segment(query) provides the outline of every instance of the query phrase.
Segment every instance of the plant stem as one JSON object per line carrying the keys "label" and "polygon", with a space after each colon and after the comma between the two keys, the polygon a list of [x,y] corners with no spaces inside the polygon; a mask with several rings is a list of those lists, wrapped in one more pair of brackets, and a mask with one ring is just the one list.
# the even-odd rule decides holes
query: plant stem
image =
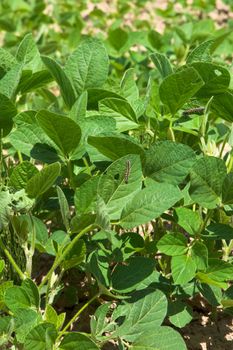
{"label": "plant stem", "polygon": [[18,265],[15,261],[14,259],[8,250],[5,246],[1,238],[0,239],[0,247],[6,256],[16,272],[17,272],[21,280],[27,279],[26,278],[26,277]]}
{"label": "plant stem", "polygon": [[72,324],[73,323],[75,322],[78,317],[92,302],[100,296],[100,293],[98,293],[95,295],[85,304],[83,306],[72,318],[66,325],[60,333],[57,339],[58,340],[60,339],[69,328]]}
{"label": "plant stem", "polygon": [[64,259],[67,254],[68,254],[75,244],[83,235],[95,227],[94,226],[93,224],[88,226],[79,233],[70,243],[64,250],[62,253],[62,251],[63,247],[60,248],[55,259],[53,264],[51,268],[40,284],[39,289],[48,281],[49,281],[53,273],[60,264]]}
{"label": "plant stem", "polygon": [[71,162],[68,158],[67,161],[67,167],[69,179],[71,189],[72,188],[74,188],[74,182],[73,171],[73,167]]}

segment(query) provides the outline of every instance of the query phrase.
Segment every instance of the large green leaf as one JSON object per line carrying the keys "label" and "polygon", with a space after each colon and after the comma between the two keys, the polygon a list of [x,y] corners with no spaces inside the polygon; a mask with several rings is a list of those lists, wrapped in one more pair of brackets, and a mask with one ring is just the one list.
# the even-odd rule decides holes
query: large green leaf
{"label": "large green leaf", "polygon": [[127,203],[123,209],[120,221],[120,225],[124,228],[131,228],[145,223],[160,216],[162,213],[171,207],[178,201],[180,200],[182,196],[181,193],[177,187],[170,184],[162,183],[158,183],[154,182],[139,192]]}
{"label": "large green leaf", "polygon": [[196,265],[191,256],[187,255],[181,255],[177,256],[173,256],[171,262],[171,270],[173,279],[175,284],[185,285],[187,283],[195,277],[196,267],[197,269]]}
{"label": "large green leaf", "polygon": [[115,117],[113,118],[118,118],[119,116],[123,116],[132,121],[137,122],[137,117],[134,110],[133,109],[129,102],[121,99],[113,98],[105,98],[99,102],[99,109],[100,113],[105,115]]}
{"label": "large green leaf", "polygon": [[72,350],[76,349],[77,350],[98,350],[99,348],[89,337],[83,334],[79,333],[73,333],[66,334],[59,346],[59,349],[62,350]]}
{"label": "large green leaf", "polygon": [[33,328],[26,337],[24,345],[24,349],[27,350],[32,350],[30,349],[39,350],[52,350],[54,347],[55,341],[57,336],[57,332],[55,327],[53,324],[49,323],[41,323]]}
{"label": "large green leaf", "polygon": [[146,176],[150,177],[159,182],[165,182],[170,183],[176,185],[183,181],[188,174],[196,158],[195,153],[191,148],[183,144],[179,144],[171,141],[160,141],[153,145],[147,150],[145,154],[146,156],[145,160],[144,171]]}
{"label": "large green leaf", "polygon": [[195,68],[195,69],[200,75],[205,84],[201,88],[197,93],[196,95],[199,97],[207,98],[212,96],[218,94],[222,93],[226,91],[229,85],[230,81],[230,75],[229,71],[221,66],[214,64],[206,62],[196,62],[191,65]]}
{"label": "large green leaf", "polygon": [[58,160],[59,158],[57,154],[59,150],[54,142],[44,133],[42,128],[39,126],[35,116],[37,112],[29,110],[30,111],[23,112],[17,115],[14,119],[17,126],[15,130],[9,134],[9,138],[12,145],[18,150],[29,157],[36,159],[41,160],[46,163],[50,163]]}
{"label": "large green leaf", "polygon": [[150,332],[143,333],[131,346],[131,350],[183,350],[187,350],[187,348],[183,339],[181,335],[173,329],[171,327],[163,326],[164,327],[159,327]]}
{"label": "large green leaf", "polygon": [[224,93],[217,95],[214,96],[212,100],[210,105],[211,111],[213,111],[216,116],[228,121],[231,122],[233,121],[233,94],[229,92],[224,92]]}
{"label": "large green leaf", "polygon": [[28,161],[24,161],[18,165],[14,168],[10,177],[10,180],[9,185],[12,186],[16,189],[26,188],[27,183],[30,179],[30,178],[38,173],[38,169],[31,163]]}
{"label": "large green leaf", "polygon": [[142,181],[142,174],[140,156],[138,155],[127,155],[117,160],[110,165],[102,175],[100,178],[98,186],[98,192],[105,202],[107,206],[107,209],[111,219],[113,220],[119,219],[121,214],[122,208],[122,203],[129,201],[132,197],[137,192],[141,189]]}
{"label": "large green leaf", "polygon": [[169,303],[168,310],[169,321],[175,326],[179,328],[182,328],[186,326],[192,319],[192,311],[191,307],[182,302],[178,300],[176,301],[172,301]]}
{"label": "large green leaf", "polygon": [[136,289],[138,284],[148,277],[153,272],[154,268],[154,261],[148,258],[137,256],[128,259],[125,264],[121,265],[117,265],[112,274],[112,288],[117,291],[124,293],[130,292]]}
{"label": "large green leaf", "polygon": [[208,156],[204,156],[204,157],[197,160],[193,166],[190,174],[191,180],[191,184],[189,192],[192,199],[197,203],[205,207],[210,209],[215,208],[217,204],[220,204],[220,199],[222,192],[222,187],[223,181],[226,175],[226,167],[224,161],[218,158]]}
{"label": "large green leaf", "polygon": [[188,248],[187,246],[188,242],[186,237],[182,234],[178,232],[176,233],[170,233],[166,234],[159,240],[157,244],[157,249],[158,247],[159,251],[169,256],[172,256],[181,255],[185,254]]}
{"label": "large green leaf", "polygon": [[205,244],[199,241],[197,241],[192,245],[191,250],[191,255],[196,265],[198,270],[205,270],[208,266],[208,250]]}
{"label": "large green leaf", "polygon": [[10,100],[8,97],[0,93],[0,106],[1,110],[0,117],[0,131],[3,130],[3,136],[6,136],[11,130],[13,126],[13,117],[17,114],[17,110],[15,106]]}
{"label": "large green leaf", "polygon": [[210,239],[219,240],[226,239],[224,240],[229,240],[233,239],[233,228],[229,225],[218,223],[211,223],[211,224],[207,226],[206,230],[203,235],[203,237]]}
{"label": "large green leaf", "polygon": [[97,148],[100,153],[113,160],[115,160],[126,155],[131,154],[137,154],[142,156],[144,153],[142,146],[133,139],[126,135],[114,133],[105,133],[107,134],[102,134],[98,136],[92,136],[88,137],[88,143],[93,146]]}
{"label": "large green leaf", "polygon": [[147,288],[133,294],[132,298],[128,302],[123,304],[123,315],[121,316],[126,316],[124,321],[122,325],[118,328],[114,334],[125,339],[126,340],[131,342],[136,340],[139,337],[143,335],[143,333],[153,331],[162,324],[167,312],[167,300],[165,295],[161,291]]}
{"label": "large green leaf", "polygon": [[40,54],[36,44],[31,33],[25,35],[18,48],[16,55],[17,60],[25,65],[27,65],[27,68],[34,70],[38,70],[36,69],[41,65]]}
{"label": "large green leaf", "polygon": [[190,67],[191,68],[186,68],[181,70],[166,77],[161,84],[159,89],[160,97],[162,102],[169,107],[170,112],[174,115],[185,103],[189,101],[189,100],[204,84],[203,80],[195,69]]}
{"label": "large green leaf", "polygon": [[205,272],[205,273],[208,277],[209,278],[219,282],[229,280],[233,279],[232,278],[233,270],[233,266],[232,264],[219,259],[214,258],[210,258],[208,262],[209,265]]}
{"label": "large green leaf", "polygon": [[227,174],[223,182],[222,195],[222,203],[225,204],[233,204],[233,174],[232,172],[228,174]]}
{"label": "large green leaf", "polygon": [[162,78],[166,78],[168,76],[173,73],[173,71],[170,62],[167,57],[163,54],[161,54],[156,52],[152,54],[151,53],[150,57],[153,62],[158,70]]}
{"label": "large green leaf", "polygon": [[175,213],[176,214],[175,217],[177,223],[183,228],[191,235],[195,235],[199,230],[202,223],[202,221],[198,212],[196,212],[188,208],[182,207],[178,208],[176,208]]}
{"label": "large green leaf", "polygon": [[67,117],[50,112],[46,110],[42,110],[36,114],[37,119],[40,126],[49,137],[59,148],[64,156],[68,156],[71,152],[75,150],[79,144],[81,137],[81,130],[78,124],[68,117]]}
{"label": "large green leaf", "polygon": [[83,41],[82,41],[77,50],[72,53],[68,59],[65,66],[65,71],[71,80],[78,94],[81,94],[85,90],[89,88],[98,88],[102,86],[107,79],[109,66],[108,57],[106,50],[102,42],[95,38],[89,38]]}
{"label": "large green leaf", "polygon": [[70,108],[71,108],[74,103],[76,99],[75,92],[70,81],[68,77],[61,66],[53,59],[49,57],[45,56],[42,56],[43,63],[44,63],[49,71],[56,81],[59,86],[61,93],[62,96],[66,105]]}
{"label": "large green leaf", "polygon": [[214,40],[207,40],[209,41],[205,41],[193,49],[189,54],[187,58],[186,63],[189,64],[198,61],[202,61],[206,62],[207,61],[211,61],[211,58],[210,53],[211,53],[210,49],[214,42]]}
{"label": "large green leaf", "polygon": [[99,175],[91,178],[85,182],[79,187],[75,190],[74,200],[76,212],[80,215],[86,213],[96,210],[97,191],[99,179]]}
{"label": "large green leaf", "polygon": [[4,76],[0,81],[0,93],[8,97],[9,98],[13,98],[19,84],[22,72],[22,64],[18,63],[16,63]]}
{"label": "large green leaf", "polygon": [[53,163],[42,169],[39,173],[35,175],[28,181],[26,189],[27,192],[30,197],[36,198],[38,197],[45,192],[53,185],[60,173],[61,168],[59,163]]}

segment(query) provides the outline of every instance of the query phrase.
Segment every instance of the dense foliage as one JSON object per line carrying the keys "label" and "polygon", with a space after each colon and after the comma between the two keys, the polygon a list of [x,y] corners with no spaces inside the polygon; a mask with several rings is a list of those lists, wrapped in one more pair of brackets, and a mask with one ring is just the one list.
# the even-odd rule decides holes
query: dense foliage
{"label": "dense foliage", "polygon": [[[1,2],[0,27],[6,31],[2,36],[3,46],[0,50],[0,126],[1,132],[0,187],[0,274],[0,343],[1,349],[59,349],[63,350],[76,349],[97,350],[112,342],[119,350],[186,349],[185,343],[178,331],[192,320],[192,300],[203,297],[216,320],[218,308],[233,314],[232,260],[233,240],[233,166],[232,145],[233,99],[231,61],[233,38],[230,23],[219,29],[207,15],[214,7],[214,1],[194,1],[193,8],[200,9],[204,18],[194,22],[189,14],[177,16],[172,2],[165,10],[157,10],[167,25],[163,35],[153,29],[147,21],[136,21],[133,29],[123,25],[121,19],[131,9],[127,1],[117,1],[117,12],[105,17],[97,6],[88,16],[93,26],[89,31],[81,14],[87,7],[85,1],[56,1],[49,16],[45,1],[21,1]],[[147,2],[138,0],[135,9],[137,15]],[[114,20],[105,34],[108,17]],[[96,25],[102,31],[90,34]]]}

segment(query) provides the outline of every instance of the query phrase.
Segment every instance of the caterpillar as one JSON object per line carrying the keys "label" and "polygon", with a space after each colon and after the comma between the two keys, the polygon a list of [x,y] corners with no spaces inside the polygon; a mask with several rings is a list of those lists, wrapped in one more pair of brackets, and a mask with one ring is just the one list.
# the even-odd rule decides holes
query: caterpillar
{"label": "caterpillar", "polygon": [[128,180],[130,175],[131,168],[131,164],[130,160],[127,160],[126,163],[126,167],[124,177],[125,183],[128,184]]}
{"label": "caterpillar", "polygon": [[205,108],[203,107],[196,107],[198,108],[194,108],[183,111],[182,115],[185,116],[187,116],[193,114],[203,115],[204,113]]}

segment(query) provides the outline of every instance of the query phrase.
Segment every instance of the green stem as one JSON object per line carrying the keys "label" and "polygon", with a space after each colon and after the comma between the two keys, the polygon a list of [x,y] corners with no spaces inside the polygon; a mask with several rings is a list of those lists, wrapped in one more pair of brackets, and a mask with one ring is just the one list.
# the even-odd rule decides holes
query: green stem
{"label": "green stem", "polygon": [[92,176],[91,168],[90,167],[86,158],[84,156],[82,159],[86,167],[87,171],[90,176]]}
{"label": "green stem", "polygon": [[222,158],[223,153],[224,149],[229,137],[229,132],[227,132],[225,137],[220,151],[219,158]]}
{"label": "green stem", "polygon": [[63,247],[60,248],[58,252],[54,262],[51,268],[40,284],[39,289],[41,289],[44,284],[50,279],[53,273],[56,269],[59,266],[66,256],[71,250],[76,243],[84,234],[88,232],[94,228],[94,224],[90,225],[81,231],[70,243],[64,250],[62,253],[62,251]]}
{"label": "green stem", "polygon": [[0,247],[6,256],[16,272],[17,272],[21,280],[27,279],[26,278],[26,277],[20,268],[17,264],[12,256],[8,250],[5,246],[1,238],[0,239]]}
{"label": "green stem", "polygon": [[210,218],[211,218],[212,214],[213,211],[211,210],[207,210],[207,212],[204,220],[201,226],[200,227],[199,231],[197,233],[197,237],[199,237],[202,231],[205,230],[206,227]]}
{"label": "green stem", "polygon": [[85,304],[83,306],[72,318],[66,325],[60,333],[57,339],[58,341],[70,327],[76,320],[81,313],[96,299],[100,296],[100,293],[98,293],[95,295]]}
{"label": "green stem", "polygon": [[70,185],[70,187],[74,189],[75,185],[74,187],[74,179],[73,172],[73,168],[72,164],[70,160],[67,160],[67,167],[69,179]]}

